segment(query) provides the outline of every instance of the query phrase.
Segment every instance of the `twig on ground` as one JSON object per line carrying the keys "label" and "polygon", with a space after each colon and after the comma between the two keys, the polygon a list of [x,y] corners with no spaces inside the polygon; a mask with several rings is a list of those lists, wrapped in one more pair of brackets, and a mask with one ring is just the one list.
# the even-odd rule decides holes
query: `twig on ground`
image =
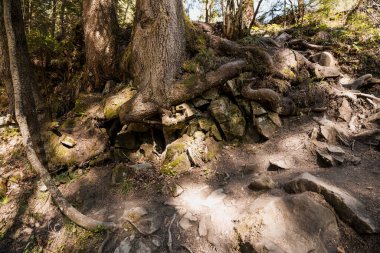
{"label": "twig on ground", "polygon": [[103,253],[104,248],[107,243],[108,242],[110,238],[110,234],[111,234],[109,230],[107,230],[106,238],[105,239],[100,246],[98,250],[98,253]]}
{"label": "twig on ground", "polygon": [[171,231],[171,227],[176,217],[176,213],[174,213],[173,217],[169,225],[168,230],[168,241],[167,245],[170,253],[174,252],[173,251],[172,243],[173,245],[173,243]]}

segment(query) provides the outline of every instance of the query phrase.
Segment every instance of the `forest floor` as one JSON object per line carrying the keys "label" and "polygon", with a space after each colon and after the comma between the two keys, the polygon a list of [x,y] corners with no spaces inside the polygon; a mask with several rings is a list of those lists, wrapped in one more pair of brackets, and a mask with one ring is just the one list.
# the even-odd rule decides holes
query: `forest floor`
{"label": "forest floor", "polygon": [[[376,224],[380,224],[380,150],[357,141],[353,148],[342,147],[347,154],[360,158],[360,164],[356,165],[346,161],[343,165],[323,168],[318,165],[315,153],[311,150],[312,142],[309,135],[318,124],[309,116],[291,117],[284,120],[284,127],[270,140],[261,144],[242,143],[239,147],[230,146],[226,143],[215,161],[203,168],[195,168],[185,175],[171,179],[184,190],[178,197],[168,196],[163,189],[163,178],[156,169],[140,172],[141,181],[128,186],[112,185],[112,170],[117,164],[109,164],[103,167],[91,167],[83,170],[83,174],[60,186],[61,190],[71,203],[89,216],[103,220],[122,221],[128,210],[138,207],[145,210],[156,224],[158,231],[148,236],[143,236],[132,227],[127,225],[125,230],[114,233],[105,246],[104,252],[113,252],[124,239],[134,234],[156,244],[157,252],[167,252],[168,227],[173,215],[177,214],[171,229],[173,244],[173,252],[189,252],[180,245],[185,245],[194,252],[213,252],[217,245],[209,244],[207,237],[199,237],[199,223],[203,217],[240,201],[251,203],[262,194],[282,195],[280,188],[255,192],[247,188],[256,173],[265,171],[280,185],[294,178],[304,172],[308,172],[330,182],[351,194],[363,203]],[[37,248],[49,252],[95,252],[107,236],[102,230],[97,233],[85,231],[69,221],[61,214],[40,182],[29,168],[25,158],[21,157],[13,157],[11,163],[6,166],[12,166],[12,174],[7,203],[3,203],[0,209],[2,224],[8,227],[7,233],[2,235],[0,252],[39,252]],[[380,245],[380,235],[360,235],[337,217],[341,237],[338,244],[349,252],[378,252]],[[295,160],[290,169],[278,171],[266,171],[268,160],[273,157]],[[217,223],[208,224],[212,227],[225,226],[230,218],[225,209]],[[181,225],[180,220],[185,213],[191,213],[194,218],[189,225]],[[2,147],[7,146],[7,152],[11,152],[12,142],[20,143],[20,136],[16,135],[7,143],[3,142]],[[147,246],[150,242],[143,241]],[[181,199],[181,204],[175,204]],[[20,148],[14,144],[15,149]]]}

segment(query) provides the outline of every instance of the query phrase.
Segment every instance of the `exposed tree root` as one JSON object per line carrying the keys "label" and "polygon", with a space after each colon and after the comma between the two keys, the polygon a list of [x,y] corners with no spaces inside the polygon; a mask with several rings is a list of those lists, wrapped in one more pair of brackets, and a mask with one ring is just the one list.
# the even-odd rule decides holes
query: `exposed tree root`
{"label": "exposed tree root", "polygon": [[292,115],[296,113],[296,109],[295,105],[292,100],[283,97],[278,93],[270,89],[263,88],[261,89],[252,89],[252,82],[242,88],[241,92],[242,96],[248,99],[260,102],[269,105],[271,110],[282,115]]}
{"label": "exposed tree root", "polygon": [[292,40],[287,43],[289,47],[293,47],[296,46],[307,49],[314,50],[319,50],[319,51],[331,49],[331,46],[325,46],[317,45],[309,43],[302,39],[296,39]]}
{"label": "exposed tree root", "polygon": [[[188,100],[192,99],[206,91],[212,88],[223,84],[227,81],[238,76],[241,73],[250,69],[250,67],[246,60],[237,60],[223,65],[214,71],[212,71],[203,76],[197,75],[192,76],[184,80],[175,83],[172,89],[167,96],[169,105],[177,105]],[[119,116],[122,124],[133,122],[142,122],[155,115],[160,111],[160,107],[152,101],[145,101],[139,92],[134,98],[129,101],[120,108]]]}

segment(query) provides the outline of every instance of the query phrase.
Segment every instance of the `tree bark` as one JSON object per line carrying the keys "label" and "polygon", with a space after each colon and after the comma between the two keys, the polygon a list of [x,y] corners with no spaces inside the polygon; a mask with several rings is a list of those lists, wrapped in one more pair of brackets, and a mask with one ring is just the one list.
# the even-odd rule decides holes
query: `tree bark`
{"label": "tree bark", "polygon": [[254,14],[253,0],[244,0],[242,4],[243,4],[243,9],[242,24],[242,28],[243,32],[245,32],[249,31],[251,21],[252,21]]}
{"label": "tree bark", "polygon": [[51,36],[54,37],[55,35],[56,26],[57,12],[57,0],[52,0],[52,8],[51,25]]}
{"label": "tree bark", "polygon": [[[167,103],[171,105],[177,105],[185,101],[192,99],[206,91],[212,88],[223,84],[227,81],[238,76],[243,72],[251,70],[251,66],[244,60],[237,60],[220,66],[217,70],[210,72],[203,76],[193,76],[177,82],[173,85],[173,89],[167,94]],[[135,122],[144,122],[159,112],[161,108],[156,103],[144,101],[142,94],[137,94],[137,96],[123,105],[120,110],[119,117],[123,125],[124,124]]]}
{"label": "tree bark", "polygon": [[53,197],[60,210],[71,220],[86,229],[95,230],[101,227],[108,228],[113,228],[117,226],[113,223],[101,222],[85,216],[67,202],[39,158],[36,152],[36,146],[40,144],[38,141],[39,137],[39,130],[37,116],[35,106],[34,97],[30,95],[32,91],[32,74],[24,30],[22,18],[21,5],[19,0],[2,0],[3,5],[0,5],[0,12],[3,16],[0,13],[0,18],[4,19],[4,24],[6,35],[0,34],[7,39],[7,44],[9,61],[15,100],[15,111],[16,119],[19,125],[21,134],[28,158],[32,166],[37,172]]}
{"label": "tree bark", "polygon": [[[14,115],[14,99],[12,83],[9,65],[8,50],[7,45],[7,41],[5,36],[0,36],[0,85],[4,85],[6,89],[8,100],[9,105],[8,106],[8,110],[11,115]],[[2,9],[3,11],[2,1],[0,1],[0,35],[4,35],[5,33],[5,29],[3,20],[2,15],[3,17]]]}
{"label": "tree bark", "polygon": [[251,31],[252,27],[255,25],[257,16],[261,5],[263,1],[264,0],[259,0],[259,1],[256,8],[250,24],[249,27],[249,31]]}
{"label": "tree bark", "polygon": [[135,17],[134,30],[130,47],[130,60],[128,68],[132,76],[135,85],[142,96],[142,102],[151,102],[163,107],[169,106],[168,101],[168,94],[172,90],[185,53],[185,31],[182,1],[174,0],[161,1],[151,0],[138,0],[136,4],[136,13]]}
{"label": "tree bark", "polygon": [[95,83],[92,88],[96,90],[100,90],[104,87],[105,81],[119,76],[118,69],[118,62],[116,37],[118,26],[116,17],[115,0],[83,0],[83,7],[84,33],[85,44],[86,66],[88,72],[95,76]]}

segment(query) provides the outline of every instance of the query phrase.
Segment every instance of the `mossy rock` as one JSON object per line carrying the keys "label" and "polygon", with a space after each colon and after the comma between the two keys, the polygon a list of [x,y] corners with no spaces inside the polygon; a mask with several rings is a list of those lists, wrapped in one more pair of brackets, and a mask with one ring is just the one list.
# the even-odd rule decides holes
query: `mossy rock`
{"label": "mossy rock", "polygon": [[231,140],[243,137],[245,133],[246,123],[245,119],[243,115],[238,106],[234,104],[226,97],[223,97],[214,101],[210,104],[209,109],[211,113],[216,120],[223,132],[227,139],[227,140]]}
{"label": "mossy rock", "polygon": [[[52,167],[65,165],[70,166],[75,166],[90,160],[104,152],[108,143],[108,136],[105,129],[96,128],[90,119],[84,121],[77,117],[68,121],[70,123],[64,122],[59,130],[63,136],[60,137],[50,131],[44,131],[45,143],[45,149],[47,152],[48,159],[51,163]],[[65,145],[64,139],[68,137],[73,140],[75,140],[75,146]]]}
{"label": "mossy rock", "polygon": [[132,88],[128,87],[126,87],[120,91],[116,94],[107,98],[105,102],[104,111],[104,115],[107,121],[118,117],[119,108],[124,104],[130,100],[136,93],[136,90]]}
{"label": "mossy rock", "polygon": [[179,174],[188,170],[191,166],[190,161],[186,152],[189,145],[194,139],[187,135],[183,135],[181,138],[168,145],[166,151],[164,160],[160,169],[161,173],[172,175]]}

